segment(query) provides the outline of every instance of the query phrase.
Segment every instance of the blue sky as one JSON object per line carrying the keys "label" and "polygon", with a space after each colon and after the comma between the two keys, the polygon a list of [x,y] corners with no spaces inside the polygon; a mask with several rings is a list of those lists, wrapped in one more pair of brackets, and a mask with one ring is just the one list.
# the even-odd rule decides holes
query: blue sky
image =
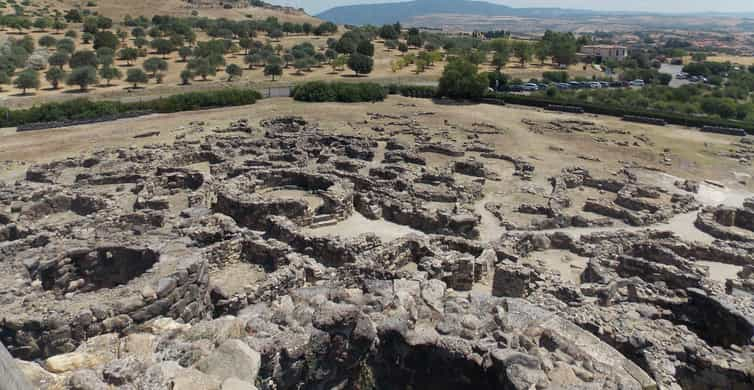
{"label": "blue sky", "polygon": [[[714,1],[704,0],[634,0],[630,1],[602,0],[488,0],[488,1],[515,7],[554,7],[584,9],[607,10],[643,11],[662,12],[704,12],[708,11],[725,12],[754,12],[754,0],[718,0]],[[303,8],[313,15],[326,9],[341,5],[368,3],[391,2],[400,0],[267,0],[271,3],[292,6]]]}

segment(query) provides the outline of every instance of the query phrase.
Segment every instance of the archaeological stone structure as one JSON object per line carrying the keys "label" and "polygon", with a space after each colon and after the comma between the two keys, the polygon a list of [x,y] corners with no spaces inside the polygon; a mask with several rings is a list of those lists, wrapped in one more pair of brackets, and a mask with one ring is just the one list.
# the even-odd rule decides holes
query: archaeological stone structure
{"label": "archaeological stone structure", "polygon": [[[754,198],[737,205],[704,203],[696,194],[704,184],[685,179],[665,186],[645,179],[652,173],[630,165],[609,175],[575,165],[547,178],[538,176],[536,159],[502,153],[484,140],[503,131],[483,123],[463,137],[436,137],[410,118],[369,114],[366,119],[375,131],[369,136],[347,135],[295,116],[235,122],[221,129],[194,122],[175,143],[108,149],[28,167],[24,178],[0,184],[0,337],[18,370],[35,388],[66,389],[608,389],[754,389]],[[530,123],[534,131],[603,131],[582,123]],[[492,191],[517,186],[533,189],[527,197],[513,201]],[[681,223],[708,239],[692,241],[672,228]]]}

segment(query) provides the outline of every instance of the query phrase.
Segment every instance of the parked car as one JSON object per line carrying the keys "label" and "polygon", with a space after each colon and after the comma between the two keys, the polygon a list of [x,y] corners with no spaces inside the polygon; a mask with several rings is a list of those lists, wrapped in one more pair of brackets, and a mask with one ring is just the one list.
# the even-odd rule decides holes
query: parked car
{"label": "parked car", "polygon": [[571,89],[571,85],[568,83],[557,83],[556,86],[557,88],[562,90]]}
{"label": "parked car", "polygon": [[645,84],[644,80],[639,79],[629,82],[630,86],[637,87],[644,87],[645,85]]}
{"label": "parked car", "polygon": [[527,83],[522,86],[525,91],[537,91],[539,90],[539,86],[537,84],[533,83]]}
{"label": "parked car", "polygon": [[604,88],[608,88],[610,87],[610,83],[603,81],[601,82],[600,83],[601,87]]}
{"label": "parked car", "polygon": [[514,92],[521,92],[525,90],[523,86],[521,85],[510,85],[508,88],[509,91]]}
{"label": "parked car", "polygon": [[590,82],[589,84],[588,82],[588,87],[592,89],[597,89],[602,88],[602,85],[598,82]]}
{"label": "parked car", "polygon": [[581,83],[577,81],[572,81],[568,83],[571,87],[571,88],[576,89],[582,88],[582,83]]}

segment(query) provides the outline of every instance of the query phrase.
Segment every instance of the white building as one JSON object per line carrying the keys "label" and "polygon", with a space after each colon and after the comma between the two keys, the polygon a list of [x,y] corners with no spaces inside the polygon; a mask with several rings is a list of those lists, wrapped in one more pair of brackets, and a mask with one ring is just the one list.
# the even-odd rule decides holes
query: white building
{"label": "white building", "polygon": [[610,45],[586,45],[582,46],[581,53],[584,56],[598,58],[602,60],[611,59],[618,61],[622,61],[628,57],[628,50],[626,46]]}

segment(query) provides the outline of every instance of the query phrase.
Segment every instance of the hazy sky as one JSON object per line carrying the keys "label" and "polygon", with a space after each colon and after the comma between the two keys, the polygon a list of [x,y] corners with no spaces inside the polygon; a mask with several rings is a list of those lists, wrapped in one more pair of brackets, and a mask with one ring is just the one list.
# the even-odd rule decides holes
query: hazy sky
{"label": "hazy sky", "polygon": [[[605,0],[487,0],[491,2],[517,7],[553,7],[602,10],[648,11],[659,12],[703,12],[707,11],[728,12],[754,12],[754,0],[748,0],[637,0],[627,1]],[[370,3],[395,2],[401,0],[267,0],[271,3],[292,6],[303,8],[312,14],[337,6],[342,5]]]}

